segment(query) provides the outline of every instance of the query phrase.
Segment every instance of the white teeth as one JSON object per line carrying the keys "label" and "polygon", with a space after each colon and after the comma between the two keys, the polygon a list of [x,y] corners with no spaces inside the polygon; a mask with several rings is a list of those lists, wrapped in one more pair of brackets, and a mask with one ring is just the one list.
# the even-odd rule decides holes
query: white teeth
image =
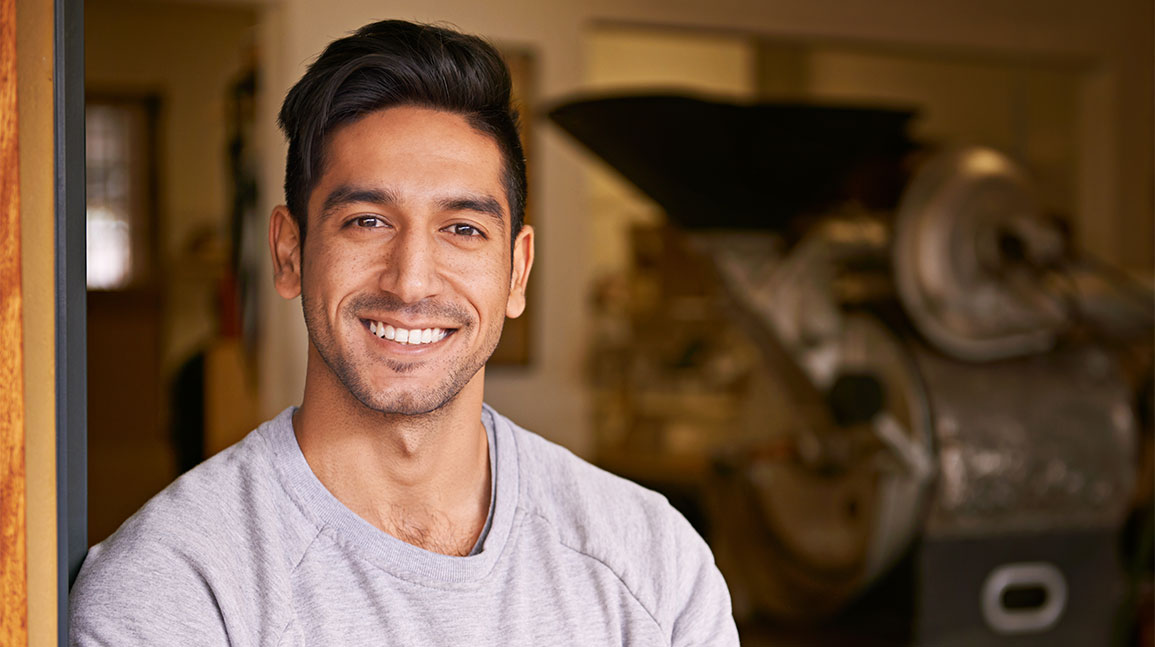
{"label": "white teeth", "polygon": [[414,345],[440,342],[448,335],[448,330],[440,328],[408,329],[396,328],[378,321],[371,321],[368,327],[371,333],[381,338],[395,341],[399,343]]}

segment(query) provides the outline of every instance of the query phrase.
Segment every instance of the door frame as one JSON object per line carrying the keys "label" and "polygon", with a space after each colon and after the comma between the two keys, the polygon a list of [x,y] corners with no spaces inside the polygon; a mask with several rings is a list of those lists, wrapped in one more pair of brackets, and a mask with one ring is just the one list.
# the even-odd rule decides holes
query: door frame
{"label": "door frame", "polygon": [[18,621],[0,622],[0,643],[27,644],[28,587],[26,442],[24,370],[24,306],[21,225],[18,86],[19,76],[18,51],[16,46],[17,20],[15,0],[0,0],[0,617]]}
{"label": "door frame", "polygon": [[54,0],[54,40],[55,254],[56,463],[58,616],[58,644],[68,645],[68,594],[87,552],[87,425],[85,143],[84,9],[82,0]]}

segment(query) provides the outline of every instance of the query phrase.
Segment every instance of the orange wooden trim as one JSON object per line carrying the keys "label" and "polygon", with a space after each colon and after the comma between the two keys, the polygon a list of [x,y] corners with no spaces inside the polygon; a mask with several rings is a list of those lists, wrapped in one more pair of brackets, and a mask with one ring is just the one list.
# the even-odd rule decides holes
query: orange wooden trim
{"label": "orange wooden trim", "polygon": [[20,216],[16,39],[16,0],[0,0],[0,645],[27,646],[27,582],[24,407]]}

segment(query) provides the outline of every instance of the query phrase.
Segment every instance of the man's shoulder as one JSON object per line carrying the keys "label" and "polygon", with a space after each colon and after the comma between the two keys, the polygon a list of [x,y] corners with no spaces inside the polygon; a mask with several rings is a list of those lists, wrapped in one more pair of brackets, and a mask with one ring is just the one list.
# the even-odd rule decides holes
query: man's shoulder
{"label": "man's shoulder", "polygon": [[212,615],[221,595],[245,596],[244,587],[257,582],[266,584],[292,567],[293,555],[308,545],[308,524],[297,523],[301,515],[280,483],[264,433],[268,422],[238,442],[180,477],[143,506],[112,535],[89,551],[70,597],[75,628],[83,633],[111,620],[106,607],[148,609],[154,607],[165,616],[192,609]]}
{"label": "man's shoulder", "polygon": [[670,617],[677,606],[676,598],[684,575],[704,569],[715,571],[713,556],[702,537],[662,495],[602,469],[534,433],[513,425],[523,482],[519,504],[527,516],[546,524],[562,546],[610,570],[656,618]]}
{"label": "man's shoulder", "polygon": [[101,545],[113,549],[144,542],[175,544],[204,544],[215,547],[236,523],[250,520],[260,513],[269,498],[277,498],[278,487],[267,444],[262,436],[264,424],[239,442],[215,455],[179,477],[145,504]]}
{"label": "man's shoulder", "polygon": [[661,495],[586,462],[569,451],[510,422],[518,448],[521,498],[519,502],[529,522],[540,521],[564,549],[580,556],[594,569],[608,569],[669,635],[671,644],[737,644],[737,636],[730,610],[729,595],[706,542],[678,511]]}
{"label": "man's shoulder", "polygon": [[606,525],[616,528],[624,523],[633,522],[644,526],[649,531],[658,531],[681,517],[662,495],[592,464],[569,450],[535,433],[513,425],[519,450],[520,469],[524,479],[522,494],[526,499],[521,503],[529,513],[546,518],[565,534],[570,535],[589,529],[607,530]]}

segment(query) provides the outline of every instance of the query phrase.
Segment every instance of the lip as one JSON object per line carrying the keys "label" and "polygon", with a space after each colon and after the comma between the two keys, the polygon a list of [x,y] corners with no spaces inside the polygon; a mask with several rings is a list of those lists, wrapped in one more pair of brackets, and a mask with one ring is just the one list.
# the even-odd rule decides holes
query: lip
{"label": "lip", "polygon": [[420,326],[413,326],[407,329],[441,328],[446,331],[445,337],[435,342],[416,344],[400,343],[381,337],[370,331],[369,326],[371,321],[389,322],[378,320],[362,319],[360,319],[364,332],[371,337],[385,349],[392,353],[411,355],[423,354],[434,351],[444,346],[447,341],[454,337],[459,328],[432,325]]}
{"label": "lip", "polygon": [[388,318],[379,318],[371,316],[360,316],[359,319],[363,325],[367,328],[370,322],[378,322],[398,328],[411,330],[415,329],[438,328],[455,331],[462,327],[456,323],[452,324],[434,323],[420,323],[404,322]]}

